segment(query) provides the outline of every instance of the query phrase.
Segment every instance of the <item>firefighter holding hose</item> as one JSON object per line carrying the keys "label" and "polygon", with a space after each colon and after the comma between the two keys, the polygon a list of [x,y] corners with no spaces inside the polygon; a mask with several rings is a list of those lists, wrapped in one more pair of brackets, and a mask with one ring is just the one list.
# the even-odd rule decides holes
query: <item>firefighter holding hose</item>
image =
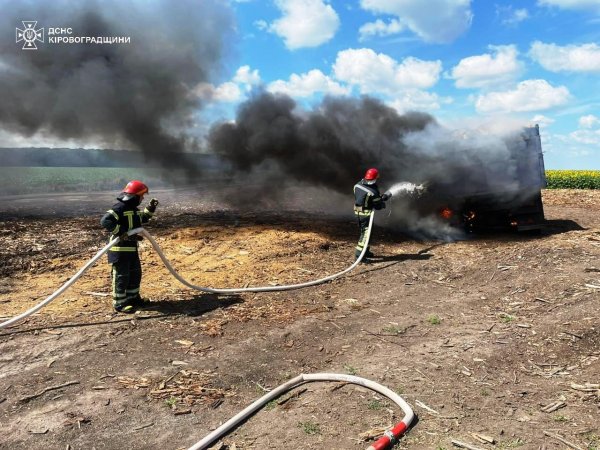
{"label": "firefighter holding hose", "polygon": [[113,307],[117,312],[132,313],[138,308],[143,307],[146,302],[140,297],[140,287],[142,275],[141,265],[138,253],[138,241],[142,239],[139,235],[128,236],[127,232],[148,222],[153,215],[159,202],[155,198],[151,199],[148,205],[142,212],[137,209],[143,199],[144,195],[148,193],[148,187],[140,181],[134,180],[128,183],[117,198],[118,202],[101,218],[101,225],[111,233],[111,238],[119,237],[120,241],[108,251],[108,261],[111,265]]}
{"label": "firefighter holding hose", "polygon": [[[358,258],[362,252],[364,248],[371,215],[374,209],[379,210],[385,208],[385,203],[392,195],[389,191],[381,195],[377,186],[377,180],[380,172],[375,168],[369,168],[366,172],[364,178],[355,185],[354,190],[355,200],[354,211],[357,218],[360,231],[360,237],[357,245],[355,249],[355,257]],[[370,258],[374,257],[368,246],[364,256],[366,258]]]}

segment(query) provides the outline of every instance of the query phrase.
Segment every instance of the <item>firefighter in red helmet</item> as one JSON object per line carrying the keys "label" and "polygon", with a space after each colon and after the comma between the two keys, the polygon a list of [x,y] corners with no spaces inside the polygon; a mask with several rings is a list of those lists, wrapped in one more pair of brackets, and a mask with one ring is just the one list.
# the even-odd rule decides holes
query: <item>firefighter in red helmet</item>
{"label": "firefighter in red helmet", "polygon": [[[355,257],[358,258],[362,252],[365,245],[366,238],[370,217],[374,209],[379,210],[385,208],[385,202],[390,198],[391,194],[387,193],[381,195],[377,186],[377,180],[379,176],[379,171],[375,168],[369,168],[366,172],[364,178],[357,183],[354,187],[355,202],[354,211],[357,218],[360,231],[360,237],[357,245],[355,249]],[[368,247],[364,256],[366,258],[375,257]]]}
{"label": "firefighter in red helmet", "polygon": [[111,233],[111,238],[119,236],[121,240],[108,251],[108,261],[112,266],[112,291],[113,307],[117,312],[132,313],[138,308],[144,306],[144,301],[140,295],[140,287],[142,274],[141,265],[138,253],[138,241],[142,239],[139,235],[128,236],[127,231],[137,228],[148,222],[153,215],[159,202],[155,198],[151,199],[148,205],[142,212],[138,208],[143,199],[144,195],[148,193],[148,187],[140,181],[134,180],[128,183],[117,198],[118,202],[101,218],[101,225]]}

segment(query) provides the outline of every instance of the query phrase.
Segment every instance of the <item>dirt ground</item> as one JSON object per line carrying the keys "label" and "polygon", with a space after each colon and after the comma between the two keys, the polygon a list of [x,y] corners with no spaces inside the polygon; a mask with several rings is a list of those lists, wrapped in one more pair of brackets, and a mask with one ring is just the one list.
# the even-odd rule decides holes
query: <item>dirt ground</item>
{"label": "dirt ground", "polygon": [[[153,306],[132,316],[113,314],[109,296],[109,269],[104,259],[54,302],[30,318],[0,332],[0,449],[186,449],[270,389],[301,373],[328,372],[355,374],[382,383],[404,396],[420,418],[395,449],[451,449],[453,438],[480,449],[600,449],[600,191],[545,191],[544,202],[548,226],[541,236],[489,234],[451,243],[414,240],[379,226],[374,230],[377,259],[328,284],[290,292],[218,296],[188,290],[169,274],[147,242],[142,244],[143,294]],[[328,216],[314,212],[241,213],[190,197],[181,202],[165,201],[149,229],[183,277],[201,286],[226,287],[297,283],[332,274],[352,264],[357,228],[351,215]],[[97,223],[106,194],[78,199],[25,197],[0,200],[0,317],[9,318],[46,298],[106,243]],[[221,449],[365,449],[369,444],[362,434],[398,423],[403,413],[383,397],[353,385],[311,383],[268,405],[215,447]],[[71,201],[83,206],[76,216],[62,214],[53,206]],[[491,437],[494,443],[482,442],[480,435]]]}

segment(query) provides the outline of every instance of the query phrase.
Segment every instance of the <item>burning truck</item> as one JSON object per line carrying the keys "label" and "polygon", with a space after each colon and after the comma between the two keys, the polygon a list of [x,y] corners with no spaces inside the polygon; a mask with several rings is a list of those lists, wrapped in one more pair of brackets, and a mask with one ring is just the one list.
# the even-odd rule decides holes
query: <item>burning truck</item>
{"label": "burning truck", "polygon": [[427,188],[418,199],[414,199],[412,207],[422,216],[433,214],[454,227],[462,227],[468,232],[495,229],[536,232],[543,228],[545,221],[541,193],[541,189],[546,187],[545,169],[539,129],[537,125],[523,129],[521,133],[504,138],[506,152],[495,163],[488,158],[480,158],[478,152],[466,152],[462,149],[453,149],[457,154],[450,158],[455,161],[463,159],[464,164],[454,164],[445,169],[445,174],[428,183]]}

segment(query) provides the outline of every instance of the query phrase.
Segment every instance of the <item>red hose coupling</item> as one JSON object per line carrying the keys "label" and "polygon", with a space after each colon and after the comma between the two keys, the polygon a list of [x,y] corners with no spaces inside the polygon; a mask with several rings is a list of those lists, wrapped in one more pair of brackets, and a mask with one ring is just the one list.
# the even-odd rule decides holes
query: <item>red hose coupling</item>
{"label": "red hose coupling", "polygon": [[398,440],[407,430],[407,425],[403,422],[399,422],[395,427],[390,430],[387,430],[382,437],[365,450],[384,450],[391,446],[395,444]]}

